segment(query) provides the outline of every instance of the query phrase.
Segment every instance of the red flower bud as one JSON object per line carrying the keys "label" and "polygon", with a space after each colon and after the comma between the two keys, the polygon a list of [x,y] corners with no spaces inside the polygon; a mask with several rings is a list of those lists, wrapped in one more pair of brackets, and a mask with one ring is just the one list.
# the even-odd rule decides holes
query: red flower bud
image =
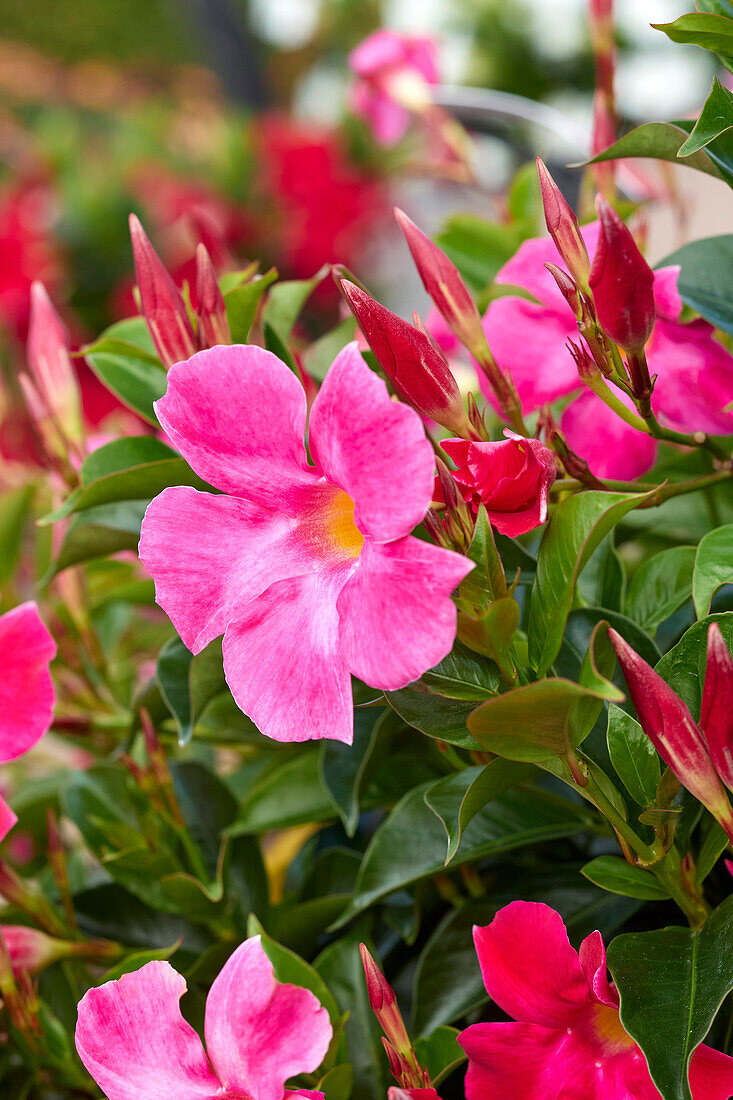
{"label": "red flower bud", "polygon": [[416,1088],[404,1089],[400,1087],[393,1086],[388,1089],[388,1100],[441,1100],[434,1088]]}
{"label": "red flower bud", "polygon": [[419,412],[441,424],[456,435],[470,437],[471,430],[457,384],[444,357],[438,352],[425,334],[384,307],[350,281],[341,280],[341,288],[364,334],[381,366],[401,396]]}
{"label": "red flower bud", "polygon": [[483,347],[486,341],[478,309],[457,268],[441,249],[424,234],[402,210],[395,208],[395,216],[406,240],[425,289],[453,333],[469,349]]}
{"label": "red flower bud", "polygon": [[[81,448],[83,440],[81,405],[78,381],[69,356],[68,334],[66,328],[54,307],[42,283],[35,281],[31,288],[31,305],[27,346],[27,357],[34,396],[28,399],[30,413],[46,439],[44,427],[49,420],[51,437],[57,436],[63,448],[75,445]],[[25,382],[24,389],[28,394],[30,388]]]}
{"label": "red flower bud", "polygon": [[541,189],[546,225],[558,251],[577,284],[582,287],[587,286],[590,272],[590,260],[575,214],[541,159],[537,157],[537,165]]}
{"label": "red flower bud", "polygon": [[573,279],[564,271],[556,265],[551,263],[546,263],[544,266],[552,276],[565,299],[578,321],[583,317],[584,309],[577,286]]}
{"label": "red flower bud", "polygon": [[199,242],[196,252],[196,283],[198,310],[198,328],[197,333],[199,346],[201,349],[223,344],[231,344],[231,335],[224,301],[210,256],[204,244]]}
{"label": "red flower bud", "polygon": [[708,630],[707,659],[700,718],[700,724],[716,771],[726,786],[733,791],[733,659],[717,623],[712,623]]}
{"label": "red flower bud", "polygon": [[658,673],[647,664],[615,630],[609,629],[609,636],[615,650],[642,728],[675,776],[718,820],[733,841],[733,813],[725,790],[716,771],[702,733],[686,705]]}
{"label": "red flower bud", "polygon": [[59,959],[69,956],[76,952],[74,944],[52,938],[38,930],[18,925],[1,925],[0,931],[5,941],[14,974],[24,971],[35,974]]}
{"label": "red flower bud", "polygon": [[197,351],[194,335],[184,301],[173,280],[154,249],[137,217],[131,213],[129,220],[135,268],[142,312],[161,360],[166,367],[187,359]]}
{"label": "red flower bud", "polygon": [[642,256],[630,231],[605,199],[598,196],[597,207],[600,220],[600,236],[591,269],[589,282],[600,327],[620,348],[633,351],[642,349],[652,332],[656,316],[653,272]]}

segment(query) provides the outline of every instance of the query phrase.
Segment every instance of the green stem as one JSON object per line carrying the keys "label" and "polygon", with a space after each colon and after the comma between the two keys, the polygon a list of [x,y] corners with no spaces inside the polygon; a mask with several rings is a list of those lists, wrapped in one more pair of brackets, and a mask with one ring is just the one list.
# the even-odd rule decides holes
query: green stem
{"label": "green stem", "polygon": [[636,430],[650,434],[650,429],[642,418],[635,412],[627,407],[613,392],[600,375],[585,381],[589,388],[620,418]]}

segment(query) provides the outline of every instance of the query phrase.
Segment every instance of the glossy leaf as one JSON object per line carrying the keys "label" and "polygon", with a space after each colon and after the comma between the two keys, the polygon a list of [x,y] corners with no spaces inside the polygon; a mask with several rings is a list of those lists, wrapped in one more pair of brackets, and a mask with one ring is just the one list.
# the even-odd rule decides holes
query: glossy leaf
{"label": "glossy leaf", "polygon": [[540,675],[545,675],[558,653],[577,578],[601,541],[618,522],[643,499],[643,495],[591,491],[573,495],[556,508],[544,533],[537,560],[537,575],[532,591],[528,634],[530,662]]}
{"label": "glossy leaf", "polygon": [[681,247],[663,260],[660,266],[680,265],[677,287],[682,301],[698,312],[712,324],[726,332],[733,333],[733,235],[727,234],[693,241]]}
{"label": "glossy leaf", "polygon": [[722,133],[733,126],[733,94],[715,78],[700,114],[690,135],[679,151],[678,156],[685,157],[703,148]]}
{"label": "glossy leaf", "polygon": [[654,28],[663,32],[675,43],[696,45],[714,52],[728,68],[733,60],[733,20],[722,15],[703,12],[685,14],[668,24],[651,24]]}
{"label": "glossy leaf", "polygon": [[687,705],[695,718],[699,718],[706,664],[707,642],[707,634],[711,622],[717,622],[729,648],[733,651],[733,611],[712,615],[700,620],[688,629],[676,645],[663,656],[656,666],[656,670],[672,687]]}
{"label": "glossy leaf", "polygon": [[733,158],[727,156],[728,148],[720,148],[718,144],[726,141],[727,135],[713,141],[705,148],[683,158],[679,158],[679,151],[687,139],[692,128],[692,123],[677,122],[655,122],[645,123],[631,130],[617,141],[591,159],[588,163],[600,163],[611,160],[637,157],[659,159],[693,168],[733,185]]}
{"label": "glossy leaf", "polygon": [[589,881],[610,892],[642,900],[663,900],[669,897],[669,893],[650,871],[631,866],[621,857],[608,855],[595,858],[584,866],[581,872]]}
{"label": "glossy leaf", "polygon": [[261,276],[257,275],[253,278],[238,285],[227,291],[224,295],[227,318],[233,343],[246,343],[261,299],[265,291],[277,278],[277,270],[273,268]]}
{"label": "glossy leaf", "polygon": [[109,327],[95,343],[83,349],[86,360],[100,381],[126,405],[150,424],[157,426],[157,420],[152,407],[154,402],[164,394],[167,386],[166,372],[155,352],[153,344],[143,318],[128,318]]}
{"label": "glossy leaf", "polygon": [[623,1026],[644,1051],[651,1075],[665,1100],[692,1100],[687,1076],[690,1057],[699,1043],[703,1041],[722,1002],[733,987],[733,897],[727,899],[708,919],[699,931],[678,927],[663,928],[656,931],[627,934],[617,937],[608,948],[608,964],[620,994],[620,1013]]}
{"label": "glossy leaf", "polygon": [[703,538],[698,546],[694,564],[694,572],[692,582],[692,593],[697,615],[701,618],[708,614],[713,596],[722,585],[733,584],[733,523],[712,531]]}
{"label": "glossy leaf", "polygon": [[221,641],[217,639],[199,654],[195,656],[188,650],[178,637],[173,637],[164,647],[158,657],[156,675],[163,697],[178,726],[179,744],[184,745],[191,739],[196,720],[208,702],[226,688],[221,655]]}
{"label": "glossy leaf", "polygon": [[88,561],[96,557],[105,556],[124,550],[137,550],[142,521],[149,499],[125,501],[100,505],[88,509],[74,518],[67,529],[52,572],[52,576],[73,565]]}
{"label": "glossy leaf", "polygon": [[319,771],[322,783],[328,796],[341,819],[348,836],[354,836],[359,820],[361,792],[382,728],[392,714],[388,711],[371,708],[356,708],[354,715],[354,740],[352,746],[330,740],[323,740],[319,755]]}
{"label": "glossy leaf", "polygon": [[324,265],[312,278],[305,280],[290,280],[278,282],[270,291],[263,313],[263,319],[275,332],[283,344],[287,344],[294,326],[309,296],[330,272],[330,265]]}
{"label": "glossy leaf", "polygon": [[625,613],[640,625],[644,631],[653,636],[660,624],[673,614],[688,601],[692,593],[692,578],[696,551],[695,547],[680,546],[668,549],[654,555],[642,564],[633,576],[627,595],[625,606]]}
{"label": "glossy leaf", "polygon": [[418,1060],[427,1069],[431,1082],[435,1086],[439,1086],[445,1078],[465,1060],[466,1056],[457,1041],[459,1033],[455,1027],[441,1026],[429,1035],[418,1038],[415,1042],[415,1050]]}
{"label": "glossy leaf", "polygon": [[641,806],[650,806],[655,802],[657,789],[661,775],[661,768],[659,758],[653,745],[636,720],[615,705],[610,705],[608,713],[607,744],[610,758],[616,773],[633,799]]}

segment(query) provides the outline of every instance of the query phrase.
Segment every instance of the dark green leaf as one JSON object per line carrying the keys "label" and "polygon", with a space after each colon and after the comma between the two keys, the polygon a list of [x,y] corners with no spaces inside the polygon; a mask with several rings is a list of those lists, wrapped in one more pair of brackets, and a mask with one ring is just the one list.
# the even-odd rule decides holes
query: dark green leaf
{"label": "dark green leaf", "polygon": [[158,426],[152,404],[165,394],[167,385],[166,372],[156,354],[143,318],[131,318],[113,325],[105,331],[97,342],[84,349],[85,358],[100,381],[126,405],[151,424]]}
{"label": "dark green leaf", "polygon": [[465,1060],[466,1056],[456,1040],[459,1034],[457,1028],[442,1026],[433,1031],[430,1035],[418,1038],[415,1043],[415,1051],[419,1061],[427,1069],[432,1084],[437,1087],[455,1069]]}
{"label": "dark green leaf", "polygon": [[728,234],[694,241],[681,247],[665,259],[660,266],[680,265],[677,287],[682,301],[703,316],[712,324],[729,334],[733,333],[733,235]]}
{"label": "dark green leaf", "polygon": [[610,759],[617,774],[633,799],[641,806],[649,806],[655,802],[657,789],[661,775],[660,763],[655,749],[637,721],[616,706],[610,705],[608,713],[607,742]]}
{"label": "dark green leaf", "polygon": [[558,653],[577,578],[601,541],[619,521],[643,499],[643,495],[589,491],[576,494],[558,505],[551,517],[542,539],[537,561],[537,572],[531,598],[529,628],[529,659],[539,675],[545,675]]}
{"label": "dark green leaf", "polygon": [[643,563],[634,575],[628,590],[625,608],[626,614],[640,625],[644,631],[653,635],[658,627],[688,601],[692,592],[692,579],[696,547],[681,546],[668,549],[656,554]]}
{"label": "dark green leaf", "polygon": [[733,185],[733,162],[721,161],[722,151],[717,149],[719,139],[711,143],[706,148],[681,159],[678,155],[692,128],[692,123],[676,122],[649,122],[634,128],[606,149],[592,158],[588,163],[599,163],[611,160],[637,157],[659,159],[697,169]]}
{"label": "dark green leaf", "polygon": [[711,601],[718,588],[725,584],[733,584],[733,523],[712,531],[703,538],[698,546],[694,564],[694,572],[692,582],[692,593],[698,619],[708,614]]}
{"label": "dark green leaf", "polygon": [[218,694],[226,689],[221,653],[221,640],[217,639],[195,657],[178,637],[173,637],[163,648],[157,660],[156,676],[164,699],[178,725],[180,745],[186,744],[192,736],[195,722],[207,704]]}
{"label": "dark green leaf", "polygon": [[391,718],[391,712],[374,708],[356,708],[354,715],[354,740],[352,746],[331,740],[323,740],[319,755],[319,766],[322,783],[332,803],[342,820],[347,836],[354,836],[359,820],[361,792],[378,739],[385,722]]}
{"label": "dark green leaf", "polygon": [[712,870],[720,857],[727,848],[729,841],[726,834],[718,822],[713,821],[708,831],[696,860],[697,882],[701,884]]}
{"label": "dark green leaf", "polygon": [[731,896],[714,912],[699,931],[677,927],[618,936],[608,949],[608,963],[620,995],[620,1015],[623,1026],[644,1052],[652,1078],[666,1100],[691,1100],[688,1073],[689,1060],[695,1049],[704,1039],[722,1002],[733,987],[733,900]]}
{"label": "dark green leaf", "polygon": [[388,703],[404,721],[427,735],[465,748],[476,749],[481,747],[468,732],[466,723],[469,716],[475,708],[475,703],[458,699],[448,698],[430,691],[418,681],[404,689],[385,693]]}
{"label": "dark green leaf", "polygon": [[57,560],[53,567],[52,576],[73,565],[123,550],[137,550],[142,520],[149,500],[129,500],[123,502],[104,504],[90,508],[74,518],[67,529]]}
{"label": "dark green leaf", "polygon": [[263,319],[273,330],[283,344],[287,345],[293,328],[309,296],[330,272],[330,265],[326,264],[311,279],[283,281],[278,283],[271,289],[263,314]]}
{"label": "dark green leaf", "polygon": [[643,900],[663,900],[669,897],[669,893],[654,876],[651,872],[630,865],[622,858],[609,855],[595,858],[583,867],[581,872],[589,881],[610,892]]}
{"label": "dark green leaf", "polygon": [[425,673],[419,682],[427,689],[447,698],[465,700],[478,700],[496,695],[503,683],[497,667],[493,662],[477,654],[461,643],[456,641],[451,652],[437,665]]}

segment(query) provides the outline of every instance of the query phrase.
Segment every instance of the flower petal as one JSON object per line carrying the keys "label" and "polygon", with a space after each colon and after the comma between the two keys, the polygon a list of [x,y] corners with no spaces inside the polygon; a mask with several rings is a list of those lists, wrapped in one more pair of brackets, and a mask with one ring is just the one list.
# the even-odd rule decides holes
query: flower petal
{"label": "flower petal", "polygon": [[647,349],[650,372],[658,375],[653,398],[654,411],[669,425],[681,431],[702,431],[724,434],[733,433],[733,413],[723,411],[733,400],[733,356],[714,339],[712,326],[703,321],[682,325],[659,319]]}
{"label": "flower petal", "polygon": [[79,1004],[76,1032],[76,1046],[83,1064],[109,1100],[208,1100],[212,1100],[220,1091],[219,1082],[212,1072],[199,1037],[181,1015],[179,1002],[186,989],[185,980],[168,963],[154,961],[131,973],[87,992]]}
{"label": "flower petal", "polygon": [[51,725],[56,695],[48,665],[56,654],[56,645],[40,616],[35,603],[25,603],[0,616],[0,762],[14,760],[34,746]]}
{"label": "flower petal", "polygon": [[339,353],[328,372],[311,411],[309,441],[314,460],[328,479],[344,490],[355,502],[354,518],[359,530],[377,541],[384,542],[406,536],[422,520],[431,502],[434,456],[417,413],[406,405],[391,400],[384,383],[364,362],[355,341]]}
{"label": "flower petal", "polygon": [[654,270],[654,294],[657,317],[673,322],[677,321],[682,310],[682,302],[678,289],[678,279],[681,269],[681,265],[670,265]]}
{"label": "flower petal", "polygon": [[545,904],[516,901],[501,909],[488,927],[474,927],[474,939],[485,985],[490,996],[503,1011],[522,1022],[541,1024],[561,1028],[574,1023],[590,1002],[590,992],[577,952],[571,947],[561,915]]}
{"label": "flower petal", "polygon": [[583,940],[579,949],[579,958],[590,989],[595,999],[601,1004],[615,1008],[619,1008],[619,996],[608,980],[606,953],[604,942],[600,932],[595,931]]}
{"label": "flower petal", "polygon": [[353,733],[353,712],[349,670],[339,652],[336,600],[349,572],[346,568],[328,570],[277,582],[248,604],[236,621],[229,625],[223,643],[224,669],[227,681],[237,703],[265,735],[279,741],[301,741],[326,737],[351,744]]}
{"label": "flower petal", "polygon": [[[648,435],[631,427],[606,406],[594,393],[586,390],[566,407],[561,419],[561,428],[571,449],[587,461],[592,473],[601,478],[611,477],[621,480],[634,480],[653,466],[658,444]],[[631,403],[621,392],[616,394],[627,406]]]}
{"label": "flower petal", "polygon": [[315,1072],[325,1056],[332,1038],[332,1029],[327,1012],[309,990],[277,981],[271,964],[261,945],[260,936],[255,936],[244,942],[231,956],[213,983],[206,1003],[205,1034],[209,1057],[224,1087],[243,1094],[253,1100],[283,1100],[284,1083],[296,1074]]}
{"label": "flower petal", "polygon": [[241,498],[203,493],[189,487],[172,487],[164,490],[148,507],[142,525],[139,556],[155,581],[157,602],[165,610],[186,646],[196,654],[213,639],[223,634],[229,624],[248,603],[276,581],[313,570],[314,555],[296,534],[296,524],[293,519]]}
{"label": "flower petal", "polygon": [[4,799],[0,795],[0,842],[4,839],[17,822],[17,817]]}
{"label": "flower petal", "polygon": [[733,1094],[733,1058],[726,1055],[705,1045],[700,1045],[696,1050],[691,1060],[689,1076],[693,1100],[728,1100]]}
{"label": "flower petal", "polygon": [[[522,1023],[480,1023],[467,1028],[457,1038],[469,1058],[465,1082],[465,1100],[557,1100],[561,1095],[564,1100],[594,1100],[592,1091],[579,1092],[571,1086],[564,1059],[565,1035],[563,1030]],[[556,1076],[549,1072],[554,1062],[559,1071]]]}
{"label": "flower petal", "polygon": [[406,686],[440,661],[451,650],[455,636],[457,615],[450,593],[474,566],[467,558],[409,536],[385,545],[366,541],[356,570],[343,587],[338,599],[340,653],[353,674],[374,687],[391,690]]}
{"label": "flower petal", "polygon": [[[554,308],[560,306],[569,310],[552,276],[545,268],[546,263],[558,263],[558,252],[550,236],[525,240],[519,247],[516,252],[498,272],[495,280],[497,284],[523,287],[541,302]],[[581,234],[591,258],[597,246],[599,235],[599,223],[596,221],[581,227]]]}
{"label": "flower petal", "polygon": [[283,509],[317,478],[314,471],[308,467],[303,443],[306,415],[305,392],[293,373],[272,353],[251,345],[218,346],[201,352],[169,369],[167,393],[155,404],[156,413],[167,435],[198,474],[220,490]]}

